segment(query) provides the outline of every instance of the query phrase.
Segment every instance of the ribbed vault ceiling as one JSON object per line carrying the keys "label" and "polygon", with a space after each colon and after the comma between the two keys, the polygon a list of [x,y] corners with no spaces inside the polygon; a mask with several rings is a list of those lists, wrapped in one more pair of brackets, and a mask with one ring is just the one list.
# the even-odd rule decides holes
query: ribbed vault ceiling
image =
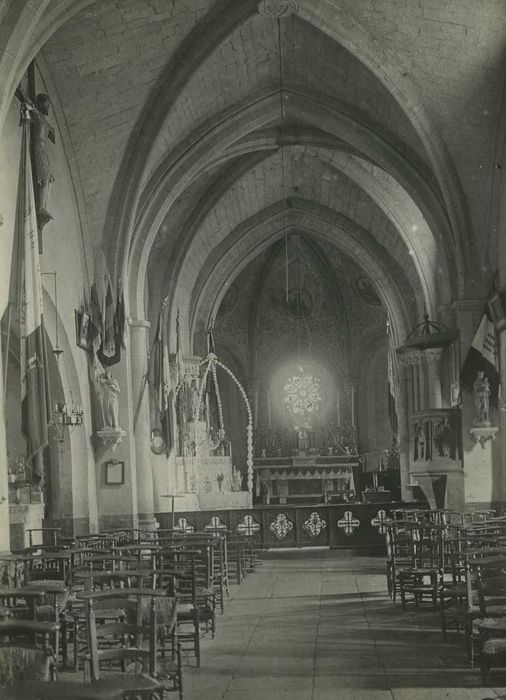
{"label": "ribbed vault ceiling", "polygon": [[[63,115],[86,219],[97,248],[105,250],[115,274],[129,280],[130,315],[154,318],[161,298],[169,293],[172,325],[179,308],[188,334],[200,332],[215,312],[232,279],[287,231],[279,216],[290,199],[290,232],[301,231],[320,239],[320,244],[343,251],[367,274],[386,307],[395,315],[400,335],[426,308],[432,313],[461,295],[482,293],[490,267],[485,252],[492,233],[490,203],[493,197],[496,136],[500,119],[503,78],[503,31],[506,9],[503,1],[423,2],[416,0],[299,0],[297,14],[280,21],[284,121],[280,120],[278,21],[259,15],[256,1],[206,0],[105,0],[70,4],[77,10],[46,42],[39,63]],[[284,146],[285,169],[281,169],[281,140]]]}

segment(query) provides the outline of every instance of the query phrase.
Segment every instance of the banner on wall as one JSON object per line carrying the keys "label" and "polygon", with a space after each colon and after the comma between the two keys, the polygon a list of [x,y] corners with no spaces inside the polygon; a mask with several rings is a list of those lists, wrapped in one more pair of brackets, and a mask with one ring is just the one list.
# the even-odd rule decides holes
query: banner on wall
{"label": "banner on wall", "polygon": [[27,443],[27,460],[31,462],[36,476],[40,479],[42,475],[36,471],[40,460],[35,459],[48,443],[48,426],[52,414],[49,388],[47,354],[44,326],[41,276],[38,247],[38,233],[30,154],[30,137],[29,112],[25,109],[22,114],[22,141],[17,210],[17,227],[16,236],[18,245],[17,272],[17,300],[20,329],[20,362],[22,427]]}
{"label": "banner on wall", "polygon": [[165,301],[164,301],[158,317],[157,328],[153,345],[151,365],[151,384],[156,392],[157,402],[157,412],[165,444],[166,454],[169,455],[173,442],[173,431],[171,411],[173,396],[172,384],[170,371],[169,352],[166,333]]}
{"label": "banner on wall", "polygon": [[500,379],[498,361],[498,351],[495,327],[490,315],[489,305],[486,304],[479,324],[472,341],[461,371],[461,383],[473,392],[473,385],[477,378],[479,372],[483,372],[490,385],[490,404],[497,407],[498,403]]}

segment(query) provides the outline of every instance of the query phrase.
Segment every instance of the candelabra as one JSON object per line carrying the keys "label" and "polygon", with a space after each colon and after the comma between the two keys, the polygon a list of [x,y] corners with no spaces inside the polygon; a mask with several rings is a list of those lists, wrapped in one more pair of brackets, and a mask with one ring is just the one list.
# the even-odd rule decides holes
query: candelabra
{"label": "candelabra", "polygon": [[83,406],[73,404],[69,407],[64,403],[57,402],[55,405],[55,410],[53,416],[53,422],[56,429],[58,442],[63,442],[64,438],[64,428],[67,427],[73,428],[83,424],[84,416]]}

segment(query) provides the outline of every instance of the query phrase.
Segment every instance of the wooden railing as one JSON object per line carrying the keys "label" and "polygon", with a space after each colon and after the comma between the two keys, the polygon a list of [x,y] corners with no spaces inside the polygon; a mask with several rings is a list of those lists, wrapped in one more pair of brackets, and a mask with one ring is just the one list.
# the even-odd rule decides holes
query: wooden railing
{"label": "wooden railing", "polygon": [[[266,548],[326,546],[342,548],[385,547],[385,528],[384,521],[389,518],[391,510],[403,507],[420,507],[420,503],[404,504],[398,502],[378,503],[367,503],[351,502],[331,505],[280,505],[256,506],[250,509],[181,512],[175,514],[175,526],[187,531],[221,530],[232,536],[241,535],[252,539],[256,546]],[[171,513],[160,513],[156,515],[161,528],[171,527]]]}

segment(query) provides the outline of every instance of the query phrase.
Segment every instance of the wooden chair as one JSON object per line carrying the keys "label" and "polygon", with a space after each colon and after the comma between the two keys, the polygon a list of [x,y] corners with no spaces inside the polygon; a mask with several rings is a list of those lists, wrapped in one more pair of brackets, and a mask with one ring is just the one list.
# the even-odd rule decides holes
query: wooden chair
{"label": "wooden chair", "polygon": [[58,539],[61,532],[61,528],[57,527],[52,528],[50,527],[45,527],[41,528],[31,528],[27,530],[29,537],[29,547],[39,546],[34,542],[35,537],[35,533],[41,533],[42,545],[57,546],[58,544]]}
{"label": "wooden chair", "polygon": [[396,602],[398,593],[400,595],[400,573],[406,567],[413,566],[415,561],[412,522],[398,519],[390,521],[387,525],[386,540],[387,555],[386,566],[387,590],[394,603]]}
{"label": "wooden chair", "polygon": [[471,644],[471,664],[474,660],[474,648],[477,647],[480,659],[480,665],[484,684],[491,666],[498,660],[506,661],[506,550],[499,555],[478,558],[474,563],[478,580],[478,591],[480,615],[475,618],[472,623]]}
{"label": "wooden chair", "polygon": [[199,552],[193,549],[184,551],[166,550],[163,555],[156,557],[164,570],[170,570],[174,572],[170,580],[170,594],[175,598],[177,606],[177,638],[184,650],[190,650],[194,653],[197,666],[200,666],[200,649],[201,623],[210,626],[213,639],[215,634],[215,594],[212,588],[203,588],[203,581],[197,576],[197,557]]}
{"label": "wooden chair", "polygon": [[125,610],[121,607],[119,597],[125,589],[143,587],[144,572],[85,570],[74,573],[75,581],[82,585],[83,591],[78,591],[72,603],[68,606],[65,616],[65,625],[73,644],[74,670],[78,670],[80,662],[88,651],[85,621],[86,621],[86,611],[84,603],[87,593],[105,591],[116,592],[117,596],[105,598],[96,603],[96,613],[100,612],[102,622],[118,622],[124,619],[126,614]]}
{"label": "wooden chair", "polygon": [[58,643],[58,625],[52,623],[23,620],[7,620],[0,623],[0,687],[11,686],[22,680],[43,681],[54,680],[57,675]]}
{"label": "wooden chair", "polygon": [[[116,677],[119,684],[126,683],[123,674],[128,673],[128,692],[138,698],[162,697],[164,692],[175,691],[179,693],[179,697],[183,698],[183,686],[181,656],[179,647],[177,653],[177,660],[174,664],[171,659],[157,659],[156,632],[158,628],[156,598],[166,597],[166,592],[158,590],[134,589],[125,589],[121,598],[125,609],[133,612],[135,619],[131,616],[123,621],[101,624],[97,624],[98,614],[95,610],[96,603],[117,596],[117,591],[83,594],[86,602],[86,612],[89,654],[87,658],[86,674],[93,681],[98,681],[103,673],[103,666],[107,665],[111,673],[111,666],[123,673]],[[128,662],[135,664],[134,673],[128,672]],[[145,600],[149,601],[149,615],[146,621],[146,611]]]}
{"label": "wooden chair", "polygon": [[413,562],[411,566],[405,566],[399,573],[399,582],[402,607],[405,611],[409,595],[417,608],[426,598],[431,602],[433,611],[437,610],[439,586],[444,568],[443,551],[443,534],[445,527],[435,523],[428,525],[422,525],[415,523],[408,528],[411,533]]}

